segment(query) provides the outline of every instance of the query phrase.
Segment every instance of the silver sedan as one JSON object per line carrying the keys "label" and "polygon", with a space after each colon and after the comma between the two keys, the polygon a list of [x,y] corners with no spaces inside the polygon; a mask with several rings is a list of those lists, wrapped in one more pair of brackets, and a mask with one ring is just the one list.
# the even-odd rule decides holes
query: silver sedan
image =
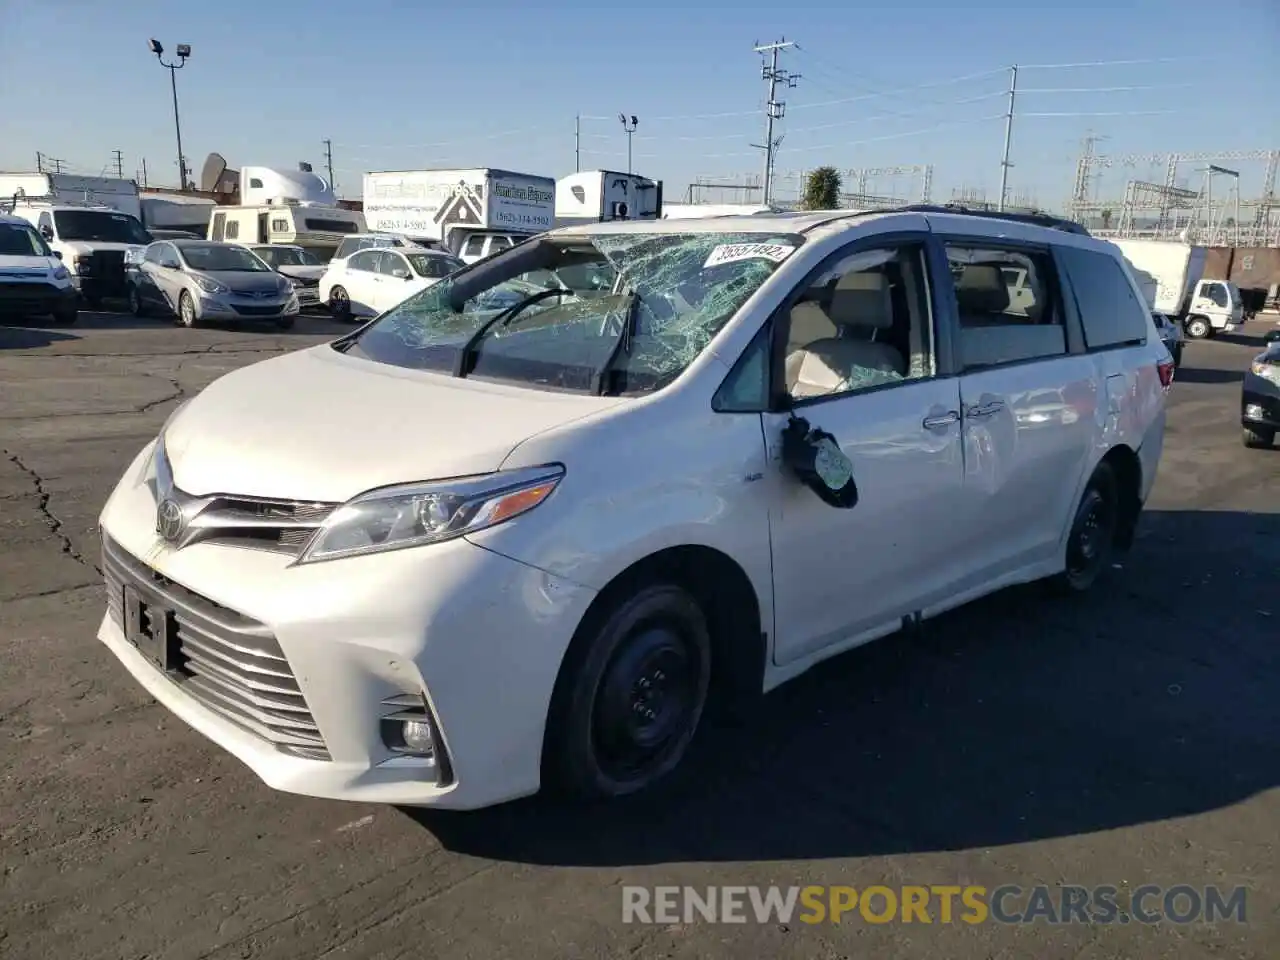
{"label": "silver sedan", "polygon": [[182,326],[193,327],[210,320],[227,321],[247,320],[272,324],[282,329],[292,328],[300,308],[292,284],[252,252],[238,245],[201,240],[166,240],[149,244],[131,274],[129,297],[132,310],[138,317],[157,309],[175,314]]}

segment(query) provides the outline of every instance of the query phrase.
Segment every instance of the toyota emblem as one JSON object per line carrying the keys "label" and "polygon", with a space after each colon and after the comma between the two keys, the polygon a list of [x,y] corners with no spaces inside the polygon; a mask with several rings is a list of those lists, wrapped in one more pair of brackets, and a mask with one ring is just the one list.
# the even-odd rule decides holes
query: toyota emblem
{"label": "toyota emblem", "polygon": [[183,532],[184,518],[182,510],[178,503],[171,499],[165,499],[157,506],[156,521],[156,532],[165,540],[172,543],[178,540]]}

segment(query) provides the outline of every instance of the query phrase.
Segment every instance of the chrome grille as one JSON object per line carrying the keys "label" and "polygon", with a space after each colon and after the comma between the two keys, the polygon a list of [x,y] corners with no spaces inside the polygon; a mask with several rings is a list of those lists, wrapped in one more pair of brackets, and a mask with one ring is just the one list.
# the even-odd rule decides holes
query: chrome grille
{"label": "chrome grille", "polygon": [[111,617],[124,629],[123,593],[126,583],[136,591],[144,606],[143,615],[152,626],[166,616],[173,616],[176,658],[165,676],[207,708],[270,743],[283,752],[312,759],[330,760],[327,748],[289,664],[275,637],[264,624],[235,612],[185,588],[146,566],[104,534],[102,544],[108,606]]}

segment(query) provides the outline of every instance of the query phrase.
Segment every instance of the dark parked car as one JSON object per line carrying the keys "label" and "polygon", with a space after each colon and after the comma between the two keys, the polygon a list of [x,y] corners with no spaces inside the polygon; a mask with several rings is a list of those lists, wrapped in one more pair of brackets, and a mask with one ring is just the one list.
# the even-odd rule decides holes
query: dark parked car
{"label": "dark parked car", "polygon": [[1243,380],[1241,407],[1244,445],[1248,447],[1271,447],[1280,426],[1280,330],[1273,330],[1266,336],[1269,344],[1264,352],[1255,357]]}

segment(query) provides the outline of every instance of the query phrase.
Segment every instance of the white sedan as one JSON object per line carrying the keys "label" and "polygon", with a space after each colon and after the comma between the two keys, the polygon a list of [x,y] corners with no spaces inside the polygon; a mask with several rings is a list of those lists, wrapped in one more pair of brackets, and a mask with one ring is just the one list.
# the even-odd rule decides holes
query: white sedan
{"label": "white sedan", "polygon": [[434,284],[464,266],[464,262],[451,254],[426,249],[402,248],[383,248],[359,251],[348,258],[331,262],[320,282],[319,292],[320,302],[328,304],[332,317],[341,320],[380,315],[416,293]]}

